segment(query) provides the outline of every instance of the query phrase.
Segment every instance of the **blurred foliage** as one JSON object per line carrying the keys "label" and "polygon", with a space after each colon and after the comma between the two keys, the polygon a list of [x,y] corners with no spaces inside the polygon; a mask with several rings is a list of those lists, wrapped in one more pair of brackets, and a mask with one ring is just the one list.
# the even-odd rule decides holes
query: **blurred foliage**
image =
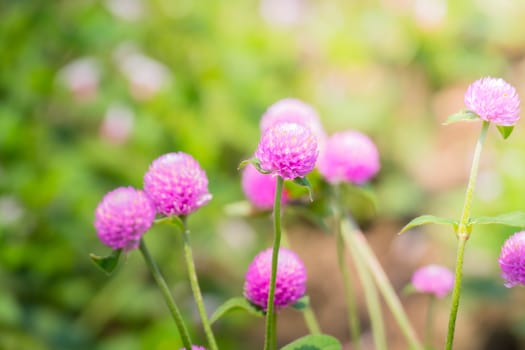
{"label": "blurred foliage", "polygon": [[[469,82],[485,75],[503,76],[525,96],[525,2],[519,0],[495,1],[399,0],[368,1],[262,0],[258,1],[84,0],[71,1],[5,0],[0,2],[0,349],[16,350],[31,349],[177,349],[180,345],[164,306],[138,254],[131,252],[123,266],[109,279],[88,260],[89,253],[105,254],[109,251],[98,242],[92,225],[94,208],[105,192],[122,185],[141,187],[143,175],[151,161],[163,153],[180,150],[194,155],[207,171],[214,200],[190,219],[201,283],[211,310],[231,296],[241,295],[244,270],[254,253],[269,244],[271,228],[267,214],[246,220],[224,216],[225,205],[242,199],[237,164],[253,152],[259,136],[258,119],[270,104],[289,95],[300,98],[316,107],[328,132],[351,127],[371,134],[382,154],[382,171],[371,187],[378,208],[371,210],[369,200],[353,208],[363,222],[393,220],[399,228],[418,214],[427,213],[453,217],[459,214],[468,166],[478,126],[470,123],[454,135],[457,125],[441,126],[447,115],[463,108],[462,93]],[[524,210],[525,142],[523,127],[519,126],[505,143],[492,130],[486,148],[474,214],[493,215],[512,210]],[[501,287],[496,259],[502,241],[514,230],[489,226],[475,230],[467,257],[466,273],[477,277],[465,286],[474,296],[500,298],[513,292]],[[181,305],[186,318],[198,323],[182,260],[180,238],[167,227],[157,227],[146,236],[178,300],[187,300]],[[216,325],[223,348],[245,348],[253,335],[248,316],[235,314]],[[452,233],[429,228],[431,242],[445,251],[433,255],[439,262],[453,266],[454,242]],[[525,324],[525,319],[508,306],[517,324]],[[205,342],[198,326],[192,329],[197,340]],[[452,157],[457,162],[440,164],[443,157]],[[525,334],[523,326],[514,331]]]}

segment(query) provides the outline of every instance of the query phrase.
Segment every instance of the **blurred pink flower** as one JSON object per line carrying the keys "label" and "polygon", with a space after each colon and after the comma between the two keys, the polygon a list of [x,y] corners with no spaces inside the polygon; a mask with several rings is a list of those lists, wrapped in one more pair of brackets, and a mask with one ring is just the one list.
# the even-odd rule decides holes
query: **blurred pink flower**
{"label": "blurred pink flower", "polygon": [[122,144],[126,142],[133,130],[134,124],[134,115],[132,110],[127,106],[118,104],[114,104],[109,107],[100,126],[100,136],[105,139],[115,144]]}
{"label": "blurred pink flower", "polygon": [[475,112],[484,120],[503,126],[512,126],[519,120],[520,106],[520,100],[514,87],[500,78],[485,77],[476,81],[469,86],[465,95],[465,103],[467,108]]}
{"label": "blurred pink flower", "polygon": [[114,249],[123,249],[128,250],[137,248],[141,237],[151,226],[156,214],[153,204],[143,191],[134,189],[133,187],[120,187],[104,195],[103,199],[98,205],[95,211],[95,220],[94,224],[98,235],[102,243]]}
{"label": "blurred pink flower", "polygon": [[505,286],[509,288],[519,285],[525,285],[525,231],[519,231],[508,238],[503,245],[501,251],[498,261],[502,271],[502,277],[505,281]]}
{"label": "blurred pink flower", "polygon": [[115,16],[121,19],[129,21],[133,21],[137,20],[141,18],[144,12],[144,5],[142,0],[106,0],[106,5],[109,11]]}
{"label": "blurred pink flower", "polygon": [[260,162],[261,168],[283,177],[285,179],[293,179],[297,177],[303,177],[313,170],[319,153],[317,140],[308,127],[303,126],[299,124],[286,122],[275,124],[264,132],[260,140],[255,156]]}
{"label": "blurred pink flower", "polygon": [[[276,308],[283,308],[294,303],[305,295],[306,287],[306,270],[302,261],[294,252],[285,248],[280,248],[278,255],[278,261],[274,304]],[[249,266],[246,275],[244,286],[244,295],[251,303],[259,306],[265,310],[267,309],[269,288],[271,274],[272,252],[272,247],[263,251],[257,255]]]}
{"label": "blurred pink flower", "polygon": [[260,5],[260,13],[262,18],[271,25],[283,26],[283,27],[295,25],[300,22],[304,16],[306,11],[306,5],[305,0],[261,0]]}
{"label": "blurred pink flower", "polygon": [[331,183],[348,182],[356,184],[362,184],[366,182],[376,175],[380,168],[379,155],[377,148],[373,142],[364,134],[357,131],[350,130],[337,133],[329,137],[319,155],[318,166],[319,171],[327,181]]}
{"label": "blurred pink flower", "polygon": [[210,201],[212,196],[208,191],[208,180],[206,174],[197,161],[190,155],[182,152],[165,154],[153,161],[144,177],[144,189],[155,205],[158,212],[164,215],[169,216],[187,215],[193,212]]}
{"label": "blurred pink flower", "polygon": [[66,65],[59,71],[58,76],[59,81],[61,81],[78,100],[85,101],[92,100],[96,96],[99,84],[100,76],[100,68],[98,63],[94,58],[84,57],[75,60]]}
{"label": "blurred pink flower", "polygon": [[[242,175],[242,188],[245,195],[255,208],[266,210],[273,208],[276,188],[276,177],[270,174],[261,174],[253,165],[249,164],[244,168]],[[283,189],[282,198],[282,203],[286,202],[288,197],[285,189]]]}
{"label": "blurred pink flower", "polygon": [[454,283],[454,275],[448,268],[438,265],[428,265],[418,269],[412,276],[412,283],[414,287],[418,292],[432,294],[439,298],[441,298],[448,294],[453,289]]}

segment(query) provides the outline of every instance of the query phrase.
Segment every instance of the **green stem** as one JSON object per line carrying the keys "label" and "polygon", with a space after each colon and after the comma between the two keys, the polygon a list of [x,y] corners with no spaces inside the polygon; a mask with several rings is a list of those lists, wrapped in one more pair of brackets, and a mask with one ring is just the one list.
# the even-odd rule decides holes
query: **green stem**
{"label": "green stem", "polygon": [[281,199],[284,181],[282,177],[278,176],[277,178],[273,213],[274,217],[274,240],[272,254],[272,266],[270,283],[267,306],[265,343],[264,348],[266,350],[272,350],[276,348],[276,320],[274,308],[275,289],[278,261],[278,255],[280,246],[281,234]]}
{"label": "green stem", "polygon": [[183,235],[185,259],[186,263],[191,287],[204,330],[209,346],[211,350],[218,350],[218,346],[211,328],[204,304],[202,295],[198,281],[193,256],[190,239],[190,232],[187,226],[186,218],[183,216],[184,230]]}
{"label": "green stem", "polygon": [[310,305],[308,305],[302,312],[307,327],[311,335],[312,334],[321,334],[321,330],[318,322],[314,312],[313,311]]}
{"label": "green stem", "polygon": [[378,294],[372,279],[363,263],[362,258],[355,245],[349,244],[347,246],[351,253],[351,256],[356,267],[357,272],[362,285],[368,310],[370,316],[375,347],[378,350],[386,350],[387,348],[385,332],[384,327],[384,323]]}
{"label": "green stem", "polygon": [[457,232],[458,240],[454,287],[452,297],[452,302],[448,326],[448,331],[446,343],[446,349],[451,350],[453,346],[455,327],[459,305],[461,290],[462,275],[465,247],[471,232],[471,228],[469,224],[472,199],[478,172],[480,159],[483,143],[490,125],[488,121],[483,121],[481,131],[477,142],[471,167],[469,179],[465,196],[465,200]]}
{"label": "green stem", "polygon": [[348,318],[352,344],[352,348],[356,350],[360,350],[362,347],[360,336],[361,332],[356,300],[354,292],[354,286],[350,277],[350,272],[346,263],[345,258],[344,241],[340,231],[341,216],[340,189],[338,185],[334,185],[334,201],[333,205],[334,217],[334,225],[336,241],[336,248],[338,265],[342,276],[347,309],[347,316]]}
{"label": "green stem", "polygon": [[163,277],[155,261],[149,252],[143,239],[140,240],[139,248],[151,273],[159,288],[171,313],[179,332],[183,344],[186,350],[192,350],[192,343],[187,329],[185,325],[181,314],[171,294],[166,282]]}
{"label": "green stem", "polygon": [[435,303],[435,299],[436,299],[434,295],[430,294],[429,299],[425,329],[425,344],[426,350],[432,350],[433,348],[432,344],[433,324],[433,312]]}
{"label": "green stem", "polygon": [[378,288],[381,293],[409,344],[411,349],[423,349],[422,345],[418,339],[404,311],[401,303],[379,262],[367,242],[362,232],[351,222],[349,218],[344,218],[341,227],[341,232],[347,245],[354,245],[357,251],[370,271],[375,281]]}

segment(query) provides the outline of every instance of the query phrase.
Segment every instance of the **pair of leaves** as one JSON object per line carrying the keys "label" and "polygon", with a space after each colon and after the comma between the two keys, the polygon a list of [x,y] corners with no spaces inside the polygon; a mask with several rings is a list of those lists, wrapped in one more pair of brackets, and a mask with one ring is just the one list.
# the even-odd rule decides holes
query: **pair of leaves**
{"label": "pair of leaves", "polygon": [[[463,121],[472,121],[481,119],[478,114],[472,111],[468,110],[463,110],[459,112],[452,115],[448,117],[444,124],[445,125]],[[503,139],[507,139],[511,134],[515,126],[507,126],[497,125],[497,128],[503,138]]]}
{"label": "pair of leaves", "polygon": [[[475,225],[498,224],[515,227],[525,227],[525,212],[516,211],[516,212],[507,213],[496,216],[484,216],[470,219],[468,223],[468,227]],[[431,215],[422,215],[410,221],[400,232],[400,234],[414,227],[432,223],[433,224],[446,224],[451,225],[456,232],[459,224],[457,220],[439,217]]]}

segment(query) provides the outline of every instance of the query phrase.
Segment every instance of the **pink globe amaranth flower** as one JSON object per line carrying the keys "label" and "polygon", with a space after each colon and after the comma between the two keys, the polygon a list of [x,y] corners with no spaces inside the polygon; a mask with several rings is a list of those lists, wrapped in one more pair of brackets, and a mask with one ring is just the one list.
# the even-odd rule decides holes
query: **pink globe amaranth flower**
{"label": "pink globe amaranth flower", "polygon": [[130,187],[120,187],[106,194],[95,210],[95,220],[94,225],[97,231],[98,236],[102,243],[114,249],[123,249],[128,250],[137,248],[141,237],[151,226],[156,214],[154,205],[144,192]]}
{"label": "pink globe amaranth flower", "polygon": [[286,98],[278,101],[269,107],[263,115],[260,122],[260,127],[262,132],[266,131],[269,128],[277,123],[288,122],[300,124],[309,127],[318,140],[318,142],[322,142],[326,137],[326,135],[318,115],[314,109],[309,105],[300,100],[293,98]]}
{"label": "pink globe amaranth flower", "polygon": [[207,203],[212,197],[208,190],[208,180],[206,174],[201,168],[198,162],[191,156],[182,152],[165,154],[153,161],[144,177],[144,190],[152,200],[158,212],[167,216],[188,215]]}
{"label": "pink globe amaranth flower", "polygon": [[[249,164],[244,169],[242,175],[242,188],[245,195],[255,208],[266,210],[273,208],[275,198],[276,186],[276,177],[270,174],[261,174],[253,165]],[[281,200],[281,203],[286,203],[288,196],[285,189],[283,189]]]}
{"label": "pink globe amaranth flower", "polygon": [[[195,345],[192,345],[192,350],[207,350],[204,347]],[[185,350],[185,348],[180,348],[180,350]]]}
{"label": "pink globe amaranth flower", "polygon": [[412,275],[412,283],[415,289],[419,292],[432,294],[439,298],[441,298],[448,294],[452,289],[454,285],[454,275],[448,268],[438,265],[431,264],[420,268]]}
{"label": "pink globe amaranth flower", "polygon": [[[305,295],[306,287],[306,270],[303,263],[295,253],[285,248],[280,248],[278,255],[278,262],[274,304],[276,309],[283,308],[294,303]],[[252,303],[266,310],[267,306],[270,280],[271,276],[272,247],[259,253],[253,260],[249,266],[246,275],[244,287],[244,296]]]}
{"label": "pink globe amaranth flower", "polygon": [[467,108],[475,112],[484,120],[503,126],[512,126],[519,120],[520,106],[520,102],[519,97],[514,87],[503,80],[499,78],[486,77],[476,81],[469,86],[465,95],[464,100]]}
{"label": "pink globe amaranth flower", "polygon": [[380,168],[379,155],[376,145],[366,135],[356,131],[349,130],[349,131],[340,132],[333,135],[328,139],[320,153],[318,163],[318,169],[322,176],[330,183],[348,182],[358,184],[362,184],[366,182],[376,175]]}
{"label": "pink globe amaranth flower", "polygon": [[501,251],[498,261],[502,271],[501,277],[505,280],[505,286],[509,288],[519,284],[525,285],[525,231],[519,231],[508,238],[503,245]]}
{"label": "pink globe amaranth flower", "polygon": [[286,179],[293,179],[297,177],[303,177],[308,173],[313,170],[319,153],[317,140],[309,128],[295,123],[289,123],[288,122],[275,124],[264,132],[260,140],[255,156],[260,161],[260,165],[263,170],[269,171]]}

